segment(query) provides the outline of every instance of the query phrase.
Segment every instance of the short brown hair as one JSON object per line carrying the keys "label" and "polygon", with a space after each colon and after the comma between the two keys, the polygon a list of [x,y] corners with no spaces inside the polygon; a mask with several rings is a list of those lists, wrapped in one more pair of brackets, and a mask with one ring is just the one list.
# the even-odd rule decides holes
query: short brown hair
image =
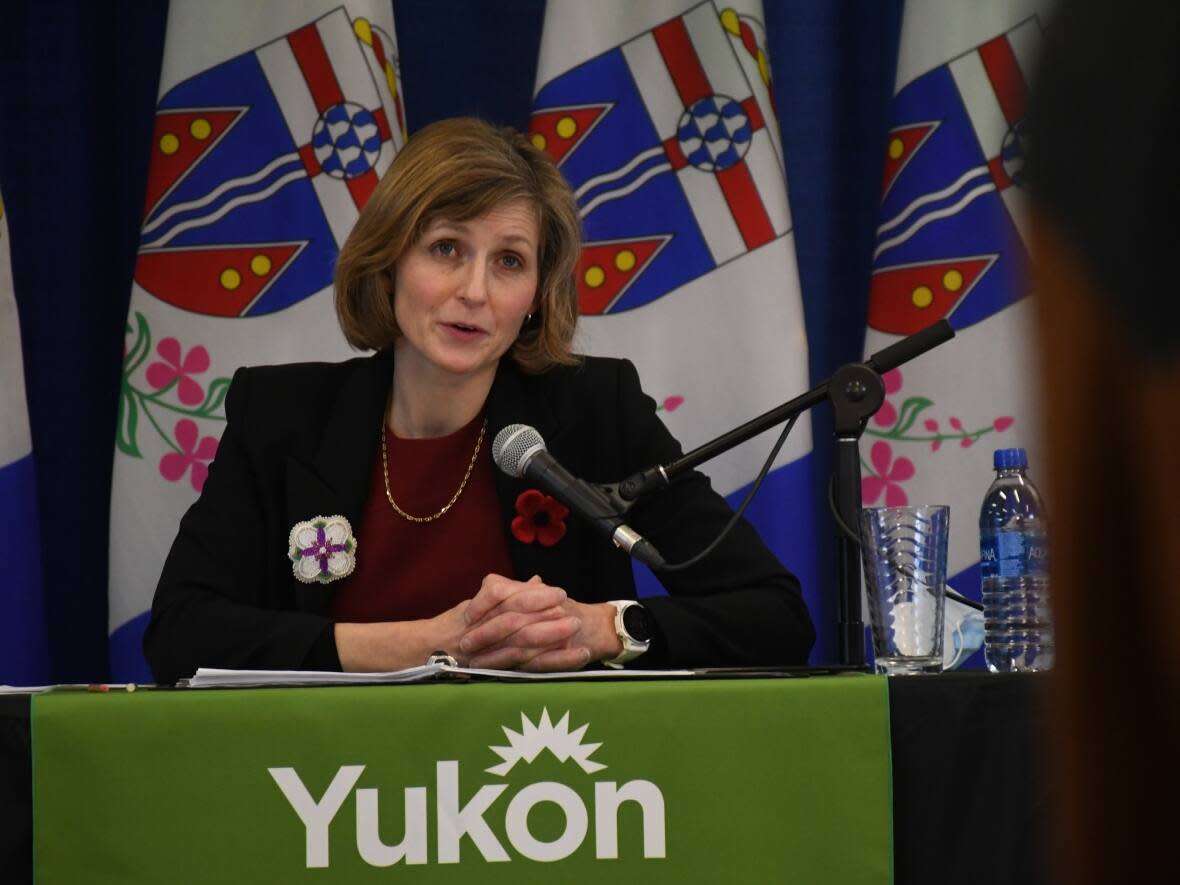
{"label": "short brown hair", "polygon": [[521,368],[532,373],[577,361],[569,349],[577,319],[575,269],[581,246],[581,226],[574,194],[552,161],[520,132],[468,116],[434,122],[409,139],[373,192],[339,254],[335,272],[335,301],[339,323],[350,345],[364,350],[390,347],[399,335],[391,295],[394,264],[435,220],[467,221],[511,201],[524,200],[536,208],[538,219],[538,314],[524,327],[509,353]]}

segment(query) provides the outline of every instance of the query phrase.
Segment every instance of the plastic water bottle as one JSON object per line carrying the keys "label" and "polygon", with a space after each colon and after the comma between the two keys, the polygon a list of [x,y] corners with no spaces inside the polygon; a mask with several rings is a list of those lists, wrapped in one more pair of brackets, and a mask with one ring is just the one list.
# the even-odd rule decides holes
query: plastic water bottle
{"label": "plastic water bottle", "polygon": [[991,672],[1004,672],[1050,669],[1054,658],[1054,644],[1048,595],[1048,555],[1046,516],[1042,497],[1026,475],[1027,455],[1023,448],[995,450],[994,464],[997,474],[983,501],[980,518],[980,536],[982,587],[985,621],[985,658]]}

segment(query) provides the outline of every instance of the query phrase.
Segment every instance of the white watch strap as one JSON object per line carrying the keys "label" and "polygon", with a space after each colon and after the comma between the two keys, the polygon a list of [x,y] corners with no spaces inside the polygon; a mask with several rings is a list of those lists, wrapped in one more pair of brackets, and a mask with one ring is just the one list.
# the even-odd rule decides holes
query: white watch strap
{"label": "white watch strap", "polygon": [[628,633],[624,625],[623,616],[627,608],[640,604],[633,600],[613,600],[608,603],[615,607],[614,625],[616,633],[622,644],[622,650],[620,654],[608,660],[602,660],[603,665],[613,668],[622,668],[624,664],[638,657],[647,651],[650,646],[650,641],[638,641]]}

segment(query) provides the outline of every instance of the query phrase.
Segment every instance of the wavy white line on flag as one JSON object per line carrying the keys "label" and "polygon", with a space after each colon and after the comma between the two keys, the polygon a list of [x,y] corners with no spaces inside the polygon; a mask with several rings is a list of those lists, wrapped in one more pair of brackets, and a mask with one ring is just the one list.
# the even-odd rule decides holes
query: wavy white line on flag
{"label": "wavy white line on flag", "polygon": [[585,218],[596,208],[604,203],[627,196],[637,190],[650,179],[659,174],[672,171],[672,166],[666,162],[647,169],[637,180],[621,188],[601,193],[580,210],[581,217]]}
{"label": "wavy white line on flag", "polygon": [[579,201],[590,191],[602,184],[610,183],[624,177],[640,164],[652,158],[665,156],[665,150],[661,147],[654,147],[638,154],[623,166],[615,170],[597,175],[589,179],[579,186],[575,192],[575,196]]}
{"label": "wavy white line on flag", "polygon": [[909,240],[920,230],[931,222],[956,214],[966,206],[982,195],[996,190],[994,183],[988,183],[980,186],[969,192],[957,202],[951,206],[924,215],[905,231],[897,236],[878,245],[873,254],[874,261],[885,251]]}
{"label": "wavy white line on flag", "polygon": [[276,181],[263,191],[235,198],[224,205],[214,213],[184,222],[171,229],[167,234],[149,243],[144,244],[143,248],[158,248],[165,245],[181,233],[194,228],[208,226],[218,221],[239,206],[262,201],[270,197],[288,184],[307,177],[306,171],[301,168],[289,173]]}
{"label": "wavy white line on flag", "polygon": [[990,174],[986,165],[981,165],[968,170],[952,184],[940,190],[928,193],[914,200],[893,218],[879,226],[876,232],[879,237],[902,224],[918,209],[933,202],[937,202],[957,192],[968,182],[973,179]]}
{"label": "wavy white line on flag", "polygon": [[250,175],[227,180],[203,197],[180,203],[174,205],[142,228],[141,234],[145,236],[163,225],[178,214],[194,209],[202,208],[215,201],[230,190],[255,184],[267,178],[275,169],[293,162],[298,163],[302,162],[297,151],[277,157],[257,172]]}
{"label": "wavy white line on flag", "polygon": [[[201,152],[201,156],[207,156],[219,147],[241,121],[244,113],[250,109],[246,106],[236,105],[210,106],[202,103],[201,107],[170,107],[162,105],[157,109],[157,124],[168,117],[210,113],[216,114],[228,112],[232,115],[221,130],[215,133],[212,139]],[[156,192],[153,187],[153,175],[149,175],[148,190],[148,208],[153,211],[163,204],[186,180],[191,172],[200,165],[199,158],[197,163],[190,164],[173,180],[169,181],[162,191]],[[156,159],[150,161],[153,167]]]}

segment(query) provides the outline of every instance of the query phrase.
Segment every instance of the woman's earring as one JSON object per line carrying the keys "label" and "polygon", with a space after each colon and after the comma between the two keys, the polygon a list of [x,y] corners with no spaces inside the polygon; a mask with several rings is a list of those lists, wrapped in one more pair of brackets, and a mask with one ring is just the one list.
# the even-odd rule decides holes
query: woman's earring
{"label": "woman's earring", "polygon": [[530,312],[530,313],[526,314],[525,323],[526,325],[530,323],[531,323],[534,314]]}

